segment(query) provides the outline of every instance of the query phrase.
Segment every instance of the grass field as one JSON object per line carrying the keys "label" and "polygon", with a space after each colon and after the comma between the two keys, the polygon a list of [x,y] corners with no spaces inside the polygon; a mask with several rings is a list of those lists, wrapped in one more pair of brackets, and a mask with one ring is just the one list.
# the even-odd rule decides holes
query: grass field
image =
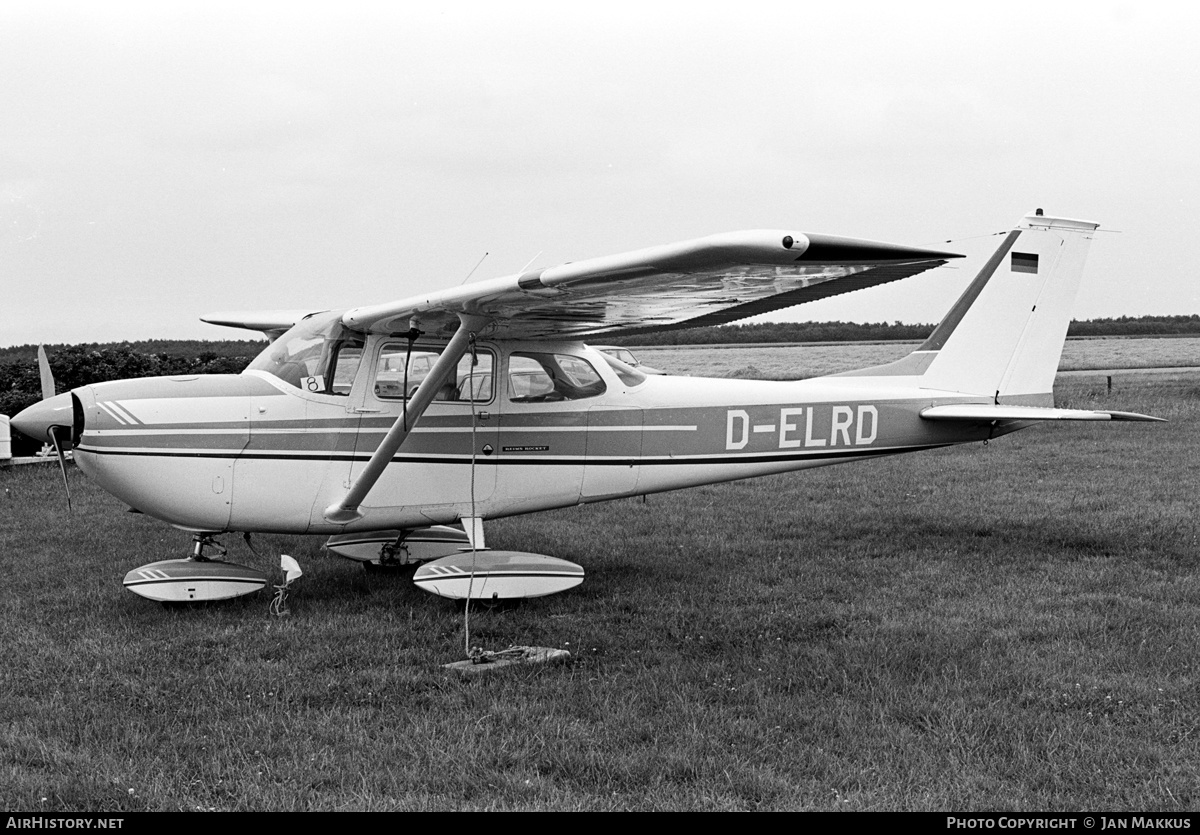
{"label": "grass field", "polygon": [[[636,352],[641,361],[670,373],[703,376],[726,376],[759,379],[796,379],[835,373],[894,361],[910,353],[919,343],[895,342],[891,343],[839,343],[786,346],[734,347],[699,346],[638,348]],[[1200,338],[1101,339],[1070,339],[1065,345],[1059,368],[1065,370],[1114,369],[1149,367],[1200,366]]]}
{"label": "grass field", "polygon": [[57,470],[42,466],[0,471],[0,549],[7,572],[0,590],[0,806],[10,810],[501,809],[1194,810],[1200,808],[1200,457],[1196,453],[1200,376],[1182,375],[1120,379],[1109,394],[1101,377],[1060,383],[1059,405],[1137,410],[1170,418],[1170,424],[1042,426],[994,442],[499,521],[489,524],[489,545],[558,555],[586,566],[589,579],[569,593],[470,616],[474,642],[492,650],[526,643],[570,649],[570,663],[463,676],[440,667],[464,656],[462,610],[413,587],[407,575],[382,576],[321,552],[321,538],[257,537],[262,561],[229,536],[231,558],[265,568],[283,550],[306,568],[288,618],[271,617],[266,594],[198,608],[164,608],[121,590],[121,576],[142,562],[184,555],[188,536],[124,508],[72,470],[75,515],[66,516]]}

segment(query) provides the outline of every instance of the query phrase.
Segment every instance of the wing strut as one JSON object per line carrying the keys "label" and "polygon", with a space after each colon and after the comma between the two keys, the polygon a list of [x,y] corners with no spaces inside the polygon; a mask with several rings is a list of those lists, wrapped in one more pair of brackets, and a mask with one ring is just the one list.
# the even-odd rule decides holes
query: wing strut
{"label": "wing strut", "polygon": [[364,517],[359,507],[444,383],[457,367],[458,363],[468,350],[471,336],[479,332],[487,321],[460,313],[460,325],[428,374],[405,404],[400,415],[344,498],[327,508],[324,514],[325,519],[334,523],[345,524]]}

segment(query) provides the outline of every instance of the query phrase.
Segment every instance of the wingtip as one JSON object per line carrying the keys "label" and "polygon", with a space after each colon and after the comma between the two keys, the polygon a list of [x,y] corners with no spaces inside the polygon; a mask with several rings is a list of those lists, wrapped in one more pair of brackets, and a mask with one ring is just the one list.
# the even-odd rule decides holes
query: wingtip
{"label": "wingtip", "polygon": [[797,260],[825,263],[887,261],[919,261],[956,259],[966,257],[961,254],[868,240],[864,240],[817,234],[805,234],[809,244]]}
{"label": "wingtip", "polygon": [[1114,411],[1106,411],[1104,413],[1110,415],[1110,420],[1117,421],[1146,422],[1168,422],[1167,419],[1138,413]]}

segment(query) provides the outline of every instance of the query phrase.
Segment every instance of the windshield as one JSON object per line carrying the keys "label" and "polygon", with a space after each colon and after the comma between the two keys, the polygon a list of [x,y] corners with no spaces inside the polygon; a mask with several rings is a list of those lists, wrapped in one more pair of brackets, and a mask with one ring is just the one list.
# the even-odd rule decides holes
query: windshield
{"label": "windshield", "polygon": [[345,329],[341,323],[341,310],[313,315],[304,319],[277,339],[252,362],[247,369],[264,371],[293,386],[310,392],[337,395],[347,395],[361,359],[364,341],[361,336]]}

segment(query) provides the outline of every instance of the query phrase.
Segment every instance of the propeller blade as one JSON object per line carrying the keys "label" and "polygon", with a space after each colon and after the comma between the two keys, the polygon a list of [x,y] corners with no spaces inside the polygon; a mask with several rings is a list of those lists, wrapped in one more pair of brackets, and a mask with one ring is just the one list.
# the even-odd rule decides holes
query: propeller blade
{"label": "propeller blade", "polygon": [[44,347],[39,345],[37,355],[42,395],[42,400],[48,400],[55,396],[55,383]]}
{"label": "propeller blade", "polygon": [[64,487],[66,492],[69,513],[73,513],[73,509],[68,479],[66,469],[66,460],[62,444],[59,439],[58,435],[58,431],[67,427],[57,426],[49,426],[48,433],[53,442],[54,447],[57,454],[64,483]]}

